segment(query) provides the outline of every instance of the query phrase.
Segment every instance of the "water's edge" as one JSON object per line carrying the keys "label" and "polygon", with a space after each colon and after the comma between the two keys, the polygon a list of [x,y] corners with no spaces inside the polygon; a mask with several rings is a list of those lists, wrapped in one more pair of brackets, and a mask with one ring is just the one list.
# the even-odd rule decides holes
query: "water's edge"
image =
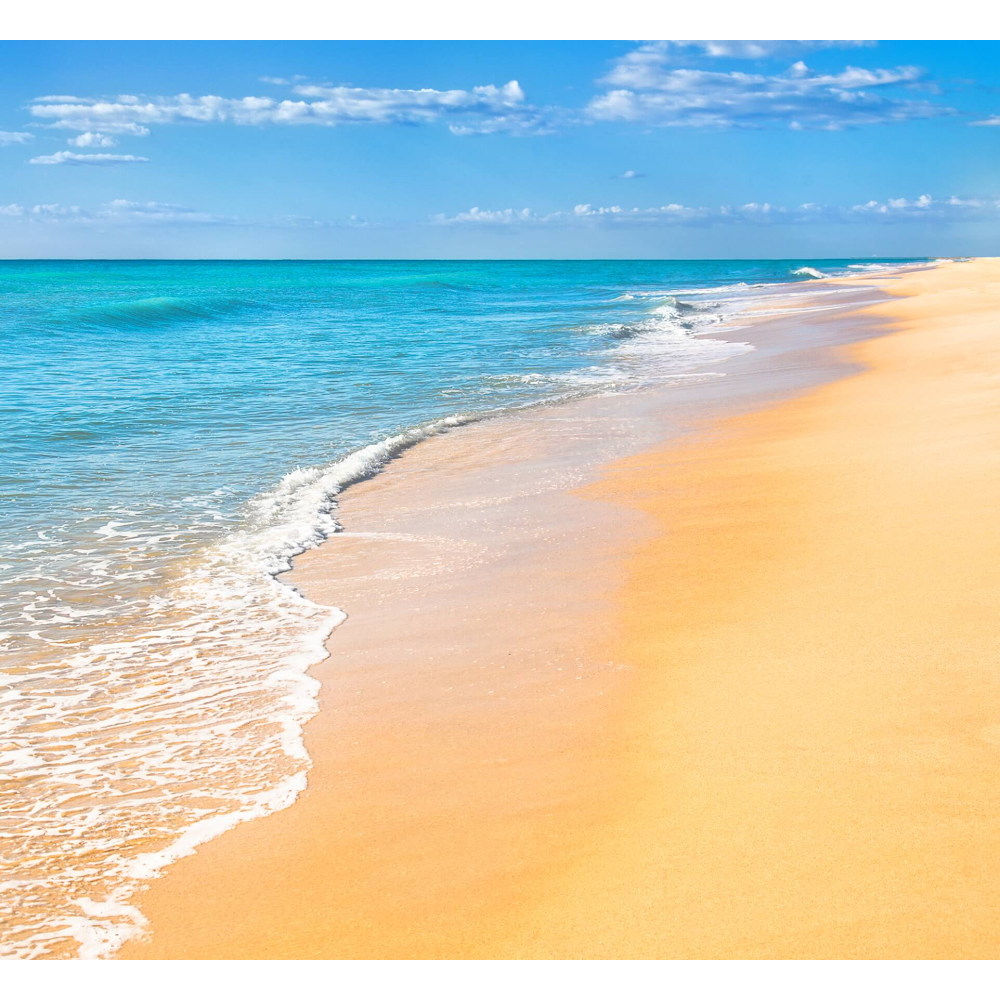
{"label": "water's edge", "polygon": [[[334,535],[349,529],[334,515],[347,490],[383,472],[396,459],[436,437],[479,424],[500,424],[509,420],[540,419],[571,406],[583,404],[594,398],[572,394],[559,399],[547,399],[489,412],[459,414],[423,424],[356,451],[324,470],[310,470],[309,484],[321,498],[326,526],[289,555],[274,573],[273,580],[313,606],[331,614],[330,626],[316,636],[318,647],[301,672],[311,682],[310,671],[331,657],[328,643],[336,628],[348,619],[351,610],[313,603],[307,591],[282,578],[294,571],[296,557],[320,547]],[[307,746],[307,726],[319,713],[318,682],[314,682],[311,712],[297,724],[297,738],[305,768],[296,779],[282,784],[268,808],[253,814],[234,814],[216,828],[184,836],[165,853],[162,860],[142,875],[146,879],[163,876],[162,869],[177,859],[195,853],[198,847],[241,823],[290,808],[307,787],[311,761]],[[843,321],[874,300],[830,306],[817,297],[788,316],[762,311],[753,317],[742,313],[731,332],[765,335],[770,325],[796,323],[795,317],[811,311],[826,311],[834,322]],[[148,925],[138,906],[128,907],[133,923],[126,934],[80,957],[112,957],[125,941],[145,934]],[[845,374],[831,366],[824,379],[817,377],[797,389],[795,394],[808,392],[827,381],[835,381]],[[775,388],[759,391],[749,409],[764,408],[774,402],[780,392]],[[656,394],[665,401],[674,385],[630,389],[620,395]],[[868,322],[863,332],[851,340],[871,339],[885,334],[884,326]],[[754,350],[748,355],[740,354],[719,363],[729,369],[736,361],[754,366]],[[277,491],[304,473],[298,469],[283,480]],[[818,278],[811,290],[820,295],[828,281]],[[641,446],[629,450],[628,455],[642,450]],[[708,374],[724,377],[726,371]],[[701,373],[694,371],[690,376],[697,379]],[[888,300],[890,295],[881,295],[879,300]]]}

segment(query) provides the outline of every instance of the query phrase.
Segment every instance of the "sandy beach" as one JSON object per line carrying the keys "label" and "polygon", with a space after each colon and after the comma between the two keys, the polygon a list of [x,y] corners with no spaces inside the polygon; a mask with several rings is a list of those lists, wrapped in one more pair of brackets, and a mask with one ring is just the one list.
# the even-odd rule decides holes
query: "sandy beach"
{"label": "sandy beach", "polygon": [[1000,346],[1000,260],[981,259],[881,278],[838,279],[853,310],[774,319],[749,338],[759,349],[727,363],[725,380],[679,384],[654,395],[593,400],[479,425],[420,444],[342,498],[344,533],[297,559],[291,581],[314,600],[344,608],[350,617],[329,639],[330,657],[312,672],[322,682],[321,709],[305,733],[312,764],[308,789],[288,810],[234,828],[174,865],[138,898],[149,932],[120,950],[120,958],[985,958],[1000,950],[994,896],[1000,874],[996,617],[1000,586]]}

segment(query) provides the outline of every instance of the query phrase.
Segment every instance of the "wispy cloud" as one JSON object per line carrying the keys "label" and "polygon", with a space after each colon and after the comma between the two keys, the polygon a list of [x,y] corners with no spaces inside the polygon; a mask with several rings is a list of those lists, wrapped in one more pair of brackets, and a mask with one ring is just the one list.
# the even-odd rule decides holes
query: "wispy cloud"
{"label": "wispy cloud", "polygon": [[235,224],[243,221],[233,217],[193,209],[180,205],[154,201],[141,202],[122,199],[116,199],[106,204],[96,215],[106,221],[124,221],[146,223],[162,223]]}
{"label": "wispy cloud", "polygon": [[170,203],[153,201],[140,202],[122,199],[115,199],[89,211],[77,205],[66,205],[58,203],[42,203],[29,206],[14,204],[0,207],[0,215],[14,217],[28,223],[88,225],[113,224],[195,224],[240,225],[244,221],[234,217],[201,211]]}
{"label": "wispy cloud", "polygon": [[645,52],[693,53],[710,58],[723,58],[749,60],[758,60],[818,49],[871,47],[875,45],[875,41],[786,40],[705,40],[701,41],[685,41],[651,42],[637,50],[632,58],[639,60]]}
{"label": "wispy cloud", "polygon": [[969,125],[980,127],[995,127],[1000,126],[1000,115],[994,115],[985,119],[972,122]]}
{"label": "wispy cloud", "polygon": [[792,207],[784,207],[764,201],[714,207],[702,207],[673,203],[651,207],[595,206],[591,204],[578,204],[572,209],[540,214],[529,208],[516,209],[484,210],[477,207],[455,215],[437,214],[430,219],[436,225],[496,227],[555,225],[665,226],[766,225],[817,223],[905,222],[920,221],[950,222],[997,218],[1000,213],[1000,199],[950,197],[937,199],[925,194],[912,199],[892,198],[882,201],[873,200],[850,206],[835,206],[807,203]]}
{"label": "wispy cloud", "polygon": [[[543,128],[542,115],[525,103],[525,94],[515,79],[501,86],[486,85],[464,90],[366,88],[298,83],[291,88],[295,98],[280,99],[258,96],[227,98],[213,95],[197,96],[182,94],[172,97],[143,97],[122,94],[112,100],[74,97],[40,98],[28,105],[30,113],[39,120],[53,119],[53,126],[84,131],[100,130],[104,132],[148,131],[148,126],[184,123],[230,123],[238,125],[339,125],[353,123],[388,124],[424,124],[447,121],[456,133],[529,132]],[[285,78],[269,78],[271,84]]]}
{"label": "wispy cloud", "polygon": [[59,130],[71,130],[82,131],[101,130],[103,134],[110,134],[118,136],[145,137],[150,136],[150,131],[147,127],[131,122],[120,122],[110,121],[100,122],[90,121],[84,116],[74,118],[59,120],[50,123],[42,122],[35,122],[33,126],[40,129]]}
{"label": "wispy cloud", "polygon": [[329,228],[352,228],[378,225],[354,214],[346,222],[325,220],[296,216],[276,216],[253,219],[198,209],[170,202],[115,199],[92,209],[58,203],[43,203],[32,205],[12,204],[0,207],[0,217],[7,217],[4,222],[32,225],[40,224],[101,227],[184,227],[203,226],[230,227],[251,227],[277,229]]}
{"label": "wispy cloud", "polygon": [[911,87],[925,80],[925,72],[914,65],[872,70],[849,66],[837,74],[814,72],[801,60],[776,75],[672,67],[673,49],[666,43],[648,43],[619,59],[600,82],[612,88],[592,100],[586,110],[593,120],[634,122],[662,126],[713,127],[780,125],[793,128],[843,129],[849,127],[924,118],[954,113],[951,109],[925,100],[885,95],[886,88]]}
{"label": "wispy cloud", "polygon": [[32,141],[34,137],[32,133],[22,132],[0,131],[0,146],[4,146],[20,144],[24,144]]}
{"label": "wispy cloud", "polygon": [[27,162],[36,165],[101,166],[111,166],[124,163],[144,163],[149,162],[148,158],[129,154],[110,154],[106,153],[86,154],[75,153],[70,151],[60,151],[54,154],[37,156]]}
{"label": "wispy cloud", "polygon": [[[529,208],[484,209],[477,206],[450,216],[442,212],[430,218],[432,225],[494,229],[559,226],[564,227],[661,227],[756,226],[828,224],[989,221],[1000,220],[1000,199],[993,197],[935,197],[925,194],[910,198],[904,197],[872,200],[844,207],[809,203],[786,208],[763,200],[713,207],[687,205],[677,202],[645,207],[604,206],[582,203],[568,209],[542,213]],[[354,214],[346,222],[301,217],[279,216],[263,219],[250,219],[197,209],[169,202],[116,199],[90,210],[78,206],[53,203],[0,205],[0,218],[12,224],[116,226],[229,226],[276,228],[354,228],[378,225]]]}
{"label": "wispy cloud", "polygon": [[622,174],[618,175],[616,179],[627,180],[644,179],[647,175],[636,170],[632,169],[627,169]]}

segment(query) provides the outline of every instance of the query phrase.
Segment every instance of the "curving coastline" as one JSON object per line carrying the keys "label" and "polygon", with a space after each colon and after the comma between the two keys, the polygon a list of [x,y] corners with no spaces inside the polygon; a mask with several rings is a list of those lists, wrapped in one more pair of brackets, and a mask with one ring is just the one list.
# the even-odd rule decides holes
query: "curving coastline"
{"label": "curving coastline", "polygon": [[[725,380],[623,399],[594,399],[469,429],[413,448],[384,473],[344,494],[341,510],[347,531],[297,560],[291,580],[314,600],[346,606],[352,615],[330,640],[331,658],[316,672],[323,684],[320,715],[307,726],[307,745],[314,762],[307,790],[291,809],[227,833],[178,865],[140,901],[154,931],[147,943],[126,945],[122,957],[429,957],[588,954],[567,896],[553,888],[574,877],[572,897],[599,885],[601,851],[636,813],[635,762],[644,758],[628,719],[648,672],[615,627],[632,571],[627,557],[663,534],[656,515],[622,506],[615,474],[612,504],[579,495],[600,464],[680,434],[707,447],[717,420],[786,397],[809,399],[808,386],[855,371],[854,352],[835,360],[832,346],[879,333],[884,313],[846,315],[843,309],[768,320],[755,328],[756,353],[729,361]],[[616,891],[607,885],[577,922],[598,917]],[[887,279],[894,290],[925,277],[912,274]],[[535,912],[548,912],[552,923],[538,927]],[[871,291],[858,291],[854,302],[871,301]],[[637,954],[664,953],[647,944]],[[923,273],[953,272],[956,264]]]}

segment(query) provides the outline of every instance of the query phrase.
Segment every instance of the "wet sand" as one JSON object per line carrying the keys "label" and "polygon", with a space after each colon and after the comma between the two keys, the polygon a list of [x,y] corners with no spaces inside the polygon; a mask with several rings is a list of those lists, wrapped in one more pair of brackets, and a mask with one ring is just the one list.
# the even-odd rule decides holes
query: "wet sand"
{"label": "wet sand", "polygon": [[1000,352],[995,341],[1000,263],[980,261],[917,272],[883,283],[897,298],[851,319],[837,312],[775,320],[746,334],[759,350],[727,363],[726,379],[577,404],[484,424],[424,443],[342,498],[343,534],[297,560],[292,580],[314,599],[344,607],[351,616],[330,638],[320,713],[307,729],[309,789],[289,810],[236,828],[175,865],[138,900],[152,934],[122,949],[123,958],[776,957],[993,957],[1000,937],[992,917],[1000,788],[995,623],[1000,587],[1000,531],[994,522],[1000,484]]}

